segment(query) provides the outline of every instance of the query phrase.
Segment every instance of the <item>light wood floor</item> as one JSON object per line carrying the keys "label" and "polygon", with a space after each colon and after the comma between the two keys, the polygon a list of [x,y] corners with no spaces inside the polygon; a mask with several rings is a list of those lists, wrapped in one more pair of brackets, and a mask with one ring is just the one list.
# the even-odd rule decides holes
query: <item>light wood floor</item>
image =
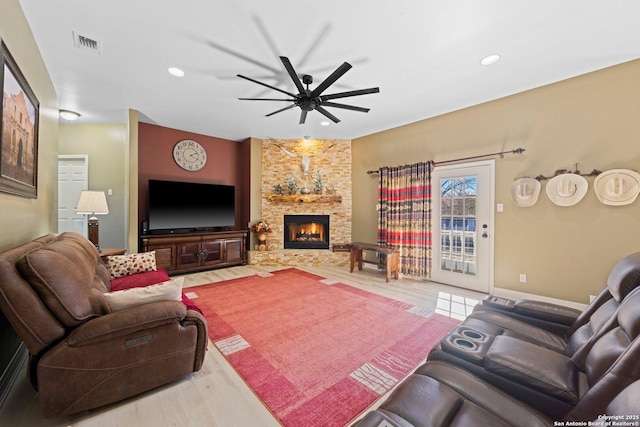
{"label": "light wood floor", "polygon": [[[0,412],[0,426],[24,427],[51,426],[115,426],[156,427],[163,426],[274,427],[280,425],[235,372],[211,343],[203,367],[200,371],[179,381],[107,407],[74,415],[47,419],[42,418],[36,393],[29,384],[25,372],[21,373]],[[473,306],[484,294],[447,286],[406,278],[386,283],[382,273],[370,269],[349,273],[348,267],[323,267],[319,268],[305,268],[307,271],[376,293],[413,304],[434,309],[439,313],[460,319],[470,312]],[[256,266],[242,266],[185,275],[185,287],[194,286],[277,270],[281,268]]]}

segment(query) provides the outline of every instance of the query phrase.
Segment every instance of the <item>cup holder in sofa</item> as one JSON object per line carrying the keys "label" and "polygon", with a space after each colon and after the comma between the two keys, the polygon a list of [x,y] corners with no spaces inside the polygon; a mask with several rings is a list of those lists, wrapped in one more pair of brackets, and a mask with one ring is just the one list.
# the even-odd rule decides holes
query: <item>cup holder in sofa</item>
{"label": "cup holder in sofa", "polygon": [[475,343],[471,341],[464,338],[454,338],[452,341],[454,345],[461,349],[469,351],[474,351],[478,349],[478,345]]}
{"label": "cup holder in sofa", "polygon": [[473,363],[481,366],[485,355],[493,340],[492,337],[482,332],[463,326],[459,326],[455,328],[446,336],[441,340],[440,344],[443,351],[455,357],[464,359]]}
{"label": "cup holder in sofa", "polygon": [[473,341],[485,341],[487,337],[486,335],[480,332],[474,330],[468,329],[462,329],[460,332],[461,336],[462,335],[466,338]]}

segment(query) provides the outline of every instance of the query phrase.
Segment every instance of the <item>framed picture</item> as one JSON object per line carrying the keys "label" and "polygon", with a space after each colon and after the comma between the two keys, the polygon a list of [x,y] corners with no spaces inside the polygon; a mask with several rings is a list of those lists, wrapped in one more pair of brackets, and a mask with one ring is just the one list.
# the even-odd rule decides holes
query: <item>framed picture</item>
{"label": "framed picture", "polygon": [[2,114],[0,118],[1,131],[0,138],[1,157],[0,162],[0,191],[31,198],[37,198],[38,127],[39,119],[39,104],[34,94],[3,41],[0,41],[0,86],[2,90]]}

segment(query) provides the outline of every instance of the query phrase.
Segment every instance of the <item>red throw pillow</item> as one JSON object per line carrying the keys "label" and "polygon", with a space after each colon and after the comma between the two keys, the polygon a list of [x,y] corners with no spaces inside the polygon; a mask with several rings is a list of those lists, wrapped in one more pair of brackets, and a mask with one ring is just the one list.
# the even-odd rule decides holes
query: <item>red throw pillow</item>
{"label": "red throw pillow", "polygon": [[[171,279],[165,270],[159,268],[155,271],[152,271],[134,274],[116,278],[110,280],[110,292],[139,287],[144,287],[164,282]],[[182,301],[188,309],[200,312],[202,315],[202,311],[182,292]]]}
{"label": "red throw pillow", "polygon": [[139,287],[144,287],[171,280],[166,271],[158,268],[157,270],[129,275],[116,278],[110,280],[111,292]]}

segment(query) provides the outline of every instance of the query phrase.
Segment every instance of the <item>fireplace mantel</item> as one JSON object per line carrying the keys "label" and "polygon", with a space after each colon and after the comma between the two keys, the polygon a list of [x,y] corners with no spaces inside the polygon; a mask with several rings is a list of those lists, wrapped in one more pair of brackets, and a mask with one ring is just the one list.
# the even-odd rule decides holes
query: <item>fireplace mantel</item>
{"label": "fireplace mantel", "polygon": [[271,195],[267,198],[272,202],[295,203],[342,203],[342,196],[336,195],[318,195],[306,194],[304,195],[298,194],[294,195]]}

